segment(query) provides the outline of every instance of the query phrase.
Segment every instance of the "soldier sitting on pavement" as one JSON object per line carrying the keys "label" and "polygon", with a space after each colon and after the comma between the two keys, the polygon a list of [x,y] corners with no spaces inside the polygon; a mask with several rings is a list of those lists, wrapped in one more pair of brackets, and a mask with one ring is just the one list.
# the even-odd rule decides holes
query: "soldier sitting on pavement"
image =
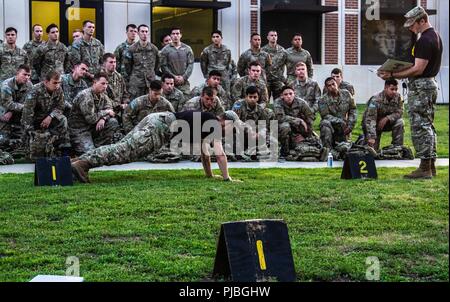
{"label": "soldier sitting on pavement", "polygon": [[61,74],[55,71],[51,71],[46,76],[44,81],[33,86],[30,92],[26,96],[21,120],[25,133],[26,137],[29,141],[29,154],[31,159],[44,156],[67,155],[70,147],[70,139],[68,129],[67,118],[63,115],[64,107],[64,95],[61,86]]}
{"label": "soldier sitting on pavement", "polygon": [[172,105],[176,113],[182,111],[184,105],[186,100],[183,93],[175,87],[175,79],[173,75],[167,74],[163,74],[161,79],[162,83],[163,93],[163,97],[167,99]]}
{"label": "soldier sitting on pavement", "polygon": [[338,143],[347,142],[356,123],[357,117],[355,101],[349,91],[344,89],[342,90],[338,89],[336,81],[331,76],[325,80],[325,86],[327,87],[328,93],[323,95],[319,101],[319,112],[321,117],[320,128],[321,140],[324,146],[332,150]]}
{"label": "soldier sitting on pavement", "polygon": [[300,142],[313,135],[313,131],[312,126],[314,118],[309,106],[303,99],[296,97],[294,89],[290,86],[286,86],[282,89],[280,98],[276,99],[274,102],[274,114],[279,123],[279,139],[281,146],[281,156],[286,157],[290,153],[291,148],[295,148],[295,144]]}
{"label": "soldier sitting on pavement", "polygon": [[175,112],[174,108],[170,102],[162,96],[162,85],[160,81],[155,80],[150,83],[149,93],[145,95],[139,97],[133,100],[126,109],[123,117],[124,127],[125,133],[129,133],[138,123],[148,115],[152,113],[163,112]]}
{"label": "soldier sitting on pavement", "polygon": [[195,87],[191,92],[191,97],[193,97],[200,96],[203,89],[205,87],[209,86],[217,89],[217,96],[220,100],[225,110],[226,110],[230,109],[230,105],[231,101],[229,95],[224,89],[221,85],[221,81],[222,75],[220,71],[216,70],[211,70],[209,74],[208,78],[205,83]]}
{"label": "soldier sitting on pavement", "polygon": [[382,132],[392,131],[392,145],[397,146],[402,146],[404,139],[404,123],[402,118],[403,112],[403,101],[402,97],[398,92],[398,81],[394,79],[385,80],[384,90],[376,95],[371,97],[367,104],[367,108],[363,115],[362,128],[364,132],[365,140],[367,144],[376,150],[380,150],[380,144]]}
{"label": "soldier sitting on pavement", "polygon": [[84,80],[84,77],[88,71],[88,67],[87,63],[81,62],[74,65],[72,73],[68,73],[63,75],[61,79],[62,79],[62,84],[61,84],[64,95],[64,101],[65,105],[64,114],[69,119],[72,110],[73,102],[78,93],[85,89],[89,88],[87,84]]}
{"label": "soldier sitting on pavement", "polygon": [[308,73],[307,66],[304,62],[300,61],[296,65],[295,73],[297,77],[296,80],[289,84],[289,86],[293,87],[295,91],[296,96],[306,101],[314,115],[318,112],[318,101],[321,96],[321,90],[317,82],[313,80],[308,77]]}
{"label": "soldier sitting on pavement", "polygon": [[101,72],[94,76],[93,86],[80,92],[75,99],[69,121],[70,134],[73,147],[77,154],[81,154],[95,148],[96,147],[113,143],[114,132],[118,131],[119,126],[112,106],[112,102],[106,94],[107,84],[108,86],[107,75]]}
{"label": "soldier sitting on pavement", "polygon": [[[224,113],[218,118],[211,113],[205,112],[185,111],[176,113],[165,112],[161,113],[154,113],[147,116],[129,133],[120,141],[115,144],[103,146],[92,150],[82,155],[72,163],[72,171],[79,181],[85,183],[90,182],[88,173],[91,168],[107,165],[115,165],[128,163],[141,159],[159,149],[165,144],[178,137],[188,137],[183,135],[183,130],[189,130],[188,143],[191,146],[198,146],[192,150],[198,150],[206,177],[211,178],[219,178],[225,181],[233,181],[229,175],[227,157],[222,147],[222,130],[220,134],[215,132],[209,126],[206,131],[203,126],[205,123],[218,122],[218,128],[225,129],[234,123],[226,123],[227,115]],[[218,163],[222,176],[215,176],[212,171],[210,149],[211,144]],[[189,127],[186,129],[180,126],[187,124]],[[178,146],[179,140],[174,142],[174,146]],[[183,124],[177,124],[177,121],[183,121]]]}
{"label": "soldier sitting on pavement", "polygon": [[26,95],[31,89],[33,85],[30,80],[31,74],[31,68],[27,65],[20,65],[17,71],[16,76],[6,80],[1,84],[0,89],[0,148],[6,151],[14,151],[22,145],[23,128],[21,122],[22,113]]}

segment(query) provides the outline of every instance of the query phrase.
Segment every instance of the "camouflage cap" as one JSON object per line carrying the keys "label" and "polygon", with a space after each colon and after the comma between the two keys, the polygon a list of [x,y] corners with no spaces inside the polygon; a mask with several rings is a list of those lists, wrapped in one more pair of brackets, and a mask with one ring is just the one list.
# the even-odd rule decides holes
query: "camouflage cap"
{"label": "camouflage cap", "polygon": [[407,19],[405,23],[404,22],[404,27],[408,28],[409,27],[415,23],[413,22],[415,22],[422,17],[427,15],[426,11],[425,10],[422,6],[416,6],[405,14],[404,17]]}

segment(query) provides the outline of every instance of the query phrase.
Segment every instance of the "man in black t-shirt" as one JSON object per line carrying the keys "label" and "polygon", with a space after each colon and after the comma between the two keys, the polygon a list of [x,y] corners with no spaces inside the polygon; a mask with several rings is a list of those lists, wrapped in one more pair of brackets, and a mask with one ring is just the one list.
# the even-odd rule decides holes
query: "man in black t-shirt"
{"label": "man in black t-shirt", "polygon": [[440,69],[443,50],[441,38],[431,25],[427,13],[421,6],[417,6],[408,12],[405,16],[407,19],[404,26],[416,35],[420,34],[420,38],[416,42],[412,50],[412,55],[415,59],[414,65],[407,69],[394,72],[389,72],[379,71],[378,76],[385,80],[389,78],[408,78],[409,82],[409,91],[408,95],[409,113],[411,124],[411,134],[416,154],[421,160],[419,168],[404,177],[410,179],[429,179],[436,175],[435,165],[437,135],[433,124],[434,120],[434,108],[437,97],[437,83],[434,78],[438,73]]}

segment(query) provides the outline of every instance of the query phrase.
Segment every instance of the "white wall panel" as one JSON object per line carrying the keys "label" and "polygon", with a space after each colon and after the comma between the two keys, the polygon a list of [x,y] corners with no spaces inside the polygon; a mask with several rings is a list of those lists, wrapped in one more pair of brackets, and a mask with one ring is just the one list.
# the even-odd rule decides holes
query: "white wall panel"
{"label": "white wall panel", "polygon": [[13,27],[18,30],[17,45],[21,48],[29,39],[30,28],[29,21],[29,0],[4,0],[3,10],[3,15],[1,15],[2,20],[4,15],[2,34],[7,27]]}

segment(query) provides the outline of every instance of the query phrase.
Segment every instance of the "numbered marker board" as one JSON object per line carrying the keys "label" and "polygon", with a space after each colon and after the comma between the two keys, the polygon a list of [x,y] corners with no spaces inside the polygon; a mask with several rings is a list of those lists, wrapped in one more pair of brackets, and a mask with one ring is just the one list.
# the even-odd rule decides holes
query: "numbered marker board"
{"label": "numbered marker board", "polygon": [[218,244],[213,273],[214,277],[241,282],[273,281],[288,282],[292,282],[296,281],[296,276],[290,243],[289,239],[287,226],[283,220],[250,220],[248,221],[222,223]]}
{"label": "numbered marker board", "polygon": [[57,186],[55,185],[68,186],[73,185],[73,180],[71,166],[69,157],[58,157],[54,158],[41,158],[37,159],[35,166],[35,175],[34,184],[37,186]]}
{"label": "numbered marker board", "polygon": [[349,153],[346,157],[341,175],[341,179],[377,179],[377,172],[375,162],[373,156],[368,154],[363,156],[356,154]]}

